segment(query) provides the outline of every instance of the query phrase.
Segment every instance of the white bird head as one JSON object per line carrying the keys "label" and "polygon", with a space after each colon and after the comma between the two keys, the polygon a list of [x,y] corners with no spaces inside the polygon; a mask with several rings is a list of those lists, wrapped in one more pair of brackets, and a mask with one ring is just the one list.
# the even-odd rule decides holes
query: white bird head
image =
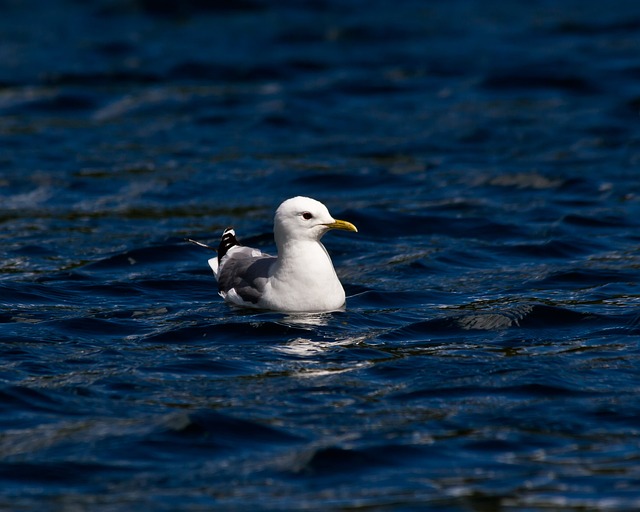
{"label": "white bird head", "polygon": [[357,228],[352,224],[346,221],[333,219],[325,205],[318,201],[307,197],[298,196],[285,200],[276,211],[274,219],[274,235],[278,246],[290,241],[318,241],[329,229],[339,229],[357,232]]}

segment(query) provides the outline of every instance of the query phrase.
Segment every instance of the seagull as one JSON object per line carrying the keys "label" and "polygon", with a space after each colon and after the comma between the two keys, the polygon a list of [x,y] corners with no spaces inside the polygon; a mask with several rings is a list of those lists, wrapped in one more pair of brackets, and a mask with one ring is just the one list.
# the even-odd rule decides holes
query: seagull
{"label": "seagull", "polygon": [[[207,260],[218,283],[219,295],[227,302],[238,306],[286,312],[325,312],[343,309],[345,302],[345,292],[337,276],[330,257],[320,240],[329,230],[336,229],[357,232],[357,228],[350,222],[334,219],[324,204],[311,198],[299,196],[284,201],[276,211],[274,219],[274,237],[278,253],[277,257],[240,244],[232,227],[224,229],[217,251],[217,257]],[[216,250],[203,243],[188,239],[197,245]]]}

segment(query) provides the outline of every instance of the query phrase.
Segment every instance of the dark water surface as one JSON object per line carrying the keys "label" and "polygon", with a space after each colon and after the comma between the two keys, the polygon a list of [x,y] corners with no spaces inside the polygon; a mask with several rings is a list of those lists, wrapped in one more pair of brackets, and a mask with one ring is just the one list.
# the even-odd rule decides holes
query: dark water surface
{"label": "dark water surface", "polygon": [[[184,2],[116,0],[30,2],[0,1],[0,509],[17,511],[214,510],[440,510],[444,511],[631,510],[640,509],[640,172],[640,4],[635,1],[361,1],[357,0]],[[323,200],[337,217],[355,222],[360,233],[331,233],[324,239],[349,296],[346,312],[307,317],[231,309],[218,297],[204,251],[182,241],[187,236],[215,243],[223,228],[233,224],[244,243],[272,252],[271,218],[281,200],[300,193]]]}

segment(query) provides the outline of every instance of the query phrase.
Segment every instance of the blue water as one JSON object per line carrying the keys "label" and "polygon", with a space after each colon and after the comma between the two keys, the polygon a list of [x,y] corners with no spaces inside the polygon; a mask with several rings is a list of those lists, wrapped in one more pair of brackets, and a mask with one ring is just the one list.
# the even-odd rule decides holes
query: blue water
{"label": "blue water", "polygon": [[[640,7],[637,1],[383,1],[379,0],[155,2],[139,0],[43,1],[0,3],[0,509],[16,511],[395,510],[481,511],[632,510],[640,508]],[[282,200],[301,193],[324,201],[335,216],[356,223],[360,233],[329,233],[324,239],[348,295],[346,312],[299,316],[232,309],[220,299],[203,250],[183,241],[186,236],[215,244],[223,228],[233,224],[243,243],[273,252],[272,214]]]}

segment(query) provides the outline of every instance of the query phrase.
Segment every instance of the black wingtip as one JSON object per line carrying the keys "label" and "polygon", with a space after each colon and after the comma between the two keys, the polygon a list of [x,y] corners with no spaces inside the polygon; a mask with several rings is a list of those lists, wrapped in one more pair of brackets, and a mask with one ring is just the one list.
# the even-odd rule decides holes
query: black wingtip
{"label": "black wingtip", "polygon": [[234,229],[230,227],[225,229],[222,235],[220,243],[218,247],[218,261],[220,262],[221,260],[227,253],[232,247],[241,245],[238,241],[235,235]]}

